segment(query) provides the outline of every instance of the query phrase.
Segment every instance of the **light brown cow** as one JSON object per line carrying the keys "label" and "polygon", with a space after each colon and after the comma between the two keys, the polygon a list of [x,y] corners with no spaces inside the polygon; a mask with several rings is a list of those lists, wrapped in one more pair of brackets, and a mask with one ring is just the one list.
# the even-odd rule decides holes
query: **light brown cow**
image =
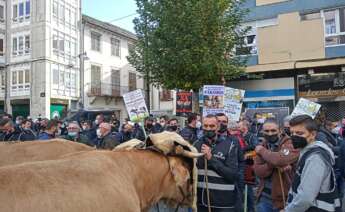
{"label": "light brown cow", "polygon": [[63,139],[53,139],[48,141],[32,141],[11,143],[9,142],[0,142],[0,167],[3,166],[17,164],[25,162],[29,162],[47,160],[51,160],[58,159],[62,156],[77,152],[94,150],[94,148],[88,146],[80,143],[68,141]]}
{"label": "light brown cow", "polygon": [[191,173],[191,164],[189,159],[173,156],[168,156],[148,150],[119,150],[117,151],[91,151],[78,154],[62,159],[29,163],[0,167],[0,211],[13,212],[96,212],[136,212],[145,211],[160,200],[164,200],[191,205],[192,200],[190,195],[192,190]]}

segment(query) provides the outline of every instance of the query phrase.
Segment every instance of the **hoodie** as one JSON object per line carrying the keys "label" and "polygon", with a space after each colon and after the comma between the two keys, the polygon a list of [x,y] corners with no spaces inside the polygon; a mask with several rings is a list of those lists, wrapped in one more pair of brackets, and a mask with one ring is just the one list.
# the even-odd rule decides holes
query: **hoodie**
{"label": "hoodie", "polygon": [[[320,141],[317,141],[309,145],[301,150],[299,160],[306,152],[312,148],[317,146],[323,148],[329,153],[331,157],[331,161],[326,162],[320,154],[311,154],[306,160],[305,165],[302,171],[300,184],[297,190],[297,194],[293,194],[293,198],[292,202],[287,205],[284,212],[303,212],[307,211],[311,207],[316,206],[315,201],[319,193],[324,193],[329,192],[329,188],[331,187],[331,176],[332,167],[335,163],[335,157],[332,151],[327,144]],[[292,190],[290,190],[290,194],[292,194]]]}

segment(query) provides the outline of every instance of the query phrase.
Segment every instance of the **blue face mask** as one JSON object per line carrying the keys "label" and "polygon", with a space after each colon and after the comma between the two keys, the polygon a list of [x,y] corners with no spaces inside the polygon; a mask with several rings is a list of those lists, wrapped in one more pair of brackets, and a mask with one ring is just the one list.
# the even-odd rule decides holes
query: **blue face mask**
{"label": "blue face mask", "polygon": [[73,137],[73,138],[77,137],[78,133],[76,132],[68,132],[68,136]]}

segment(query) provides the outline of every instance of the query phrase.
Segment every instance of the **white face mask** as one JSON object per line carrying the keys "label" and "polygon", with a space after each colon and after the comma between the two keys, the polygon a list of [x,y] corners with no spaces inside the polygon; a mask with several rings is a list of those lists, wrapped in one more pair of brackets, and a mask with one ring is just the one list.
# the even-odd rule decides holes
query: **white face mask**
{"label": "white face mask", "polygon": [[200,129],[202,125],[203,124],[199,121],[197,121],[196,124],[196,128]]}
{"label": "white face mask", "polygon": [[332,133],[338,135],[340,132],[341,127],[337,126],[339,127],[336,127],[332,129]]}
{"label": "white face mask", "polygon": [[99,122],[96,118],[95,123],[97,126],[99,123]]}
{"label": "white face mask", "polygon": [[263,124],[265,122],[265,118],[260,118],[259,120],[258,118],[258,123],[261,124]]}
{"label": "white face mask", "polygon": [[99,129],[96,130],[97,136],[99,138],[101,138],[102,134],[101,135],[101,130]]}
{"label": "white face mask", "polygon": [[59,137],[61,134],[61,129],[58,129],[57,133],[56,133]]}

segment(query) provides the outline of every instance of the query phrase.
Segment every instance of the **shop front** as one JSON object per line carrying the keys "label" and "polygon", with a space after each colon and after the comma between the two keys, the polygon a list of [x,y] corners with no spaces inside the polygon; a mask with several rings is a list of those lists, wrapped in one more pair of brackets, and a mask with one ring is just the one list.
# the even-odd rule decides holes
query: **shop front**
{"label": "shop front", "polygon": [[67,116],[68,108],[68,100],[55,99],[51,99],[50,112],[50,118],[53,119],[53,118],[62,119],[66,117]]}
{"label": "shop front", "polygon": [[244,102],[243,106],[244,110],[250,109],[277,108],[286,108],[289,113],[293,110],[295,103],[295,99],[294,78],[277,78],[275,79],[265,79],[257,80],[239,81],[231,82],[228,86],[236,88],[246,90],[245,95]]}
{"label": "shop front", "polygon": [[321,104],[326,113],[326,116],[333,118],[340,119],[345,116],[345,72],[337,72],[333,73],[326,73],[314,74],[302,75],[298,76],[298,97],[302,97]]}
{"label": "shop front", "polygon": [[11,100],[12,114],[12,115],[14,119],[18,116],[23,116],[25,118],[30,115],[30,100],[28,99],[19,99],[17,100]]}

